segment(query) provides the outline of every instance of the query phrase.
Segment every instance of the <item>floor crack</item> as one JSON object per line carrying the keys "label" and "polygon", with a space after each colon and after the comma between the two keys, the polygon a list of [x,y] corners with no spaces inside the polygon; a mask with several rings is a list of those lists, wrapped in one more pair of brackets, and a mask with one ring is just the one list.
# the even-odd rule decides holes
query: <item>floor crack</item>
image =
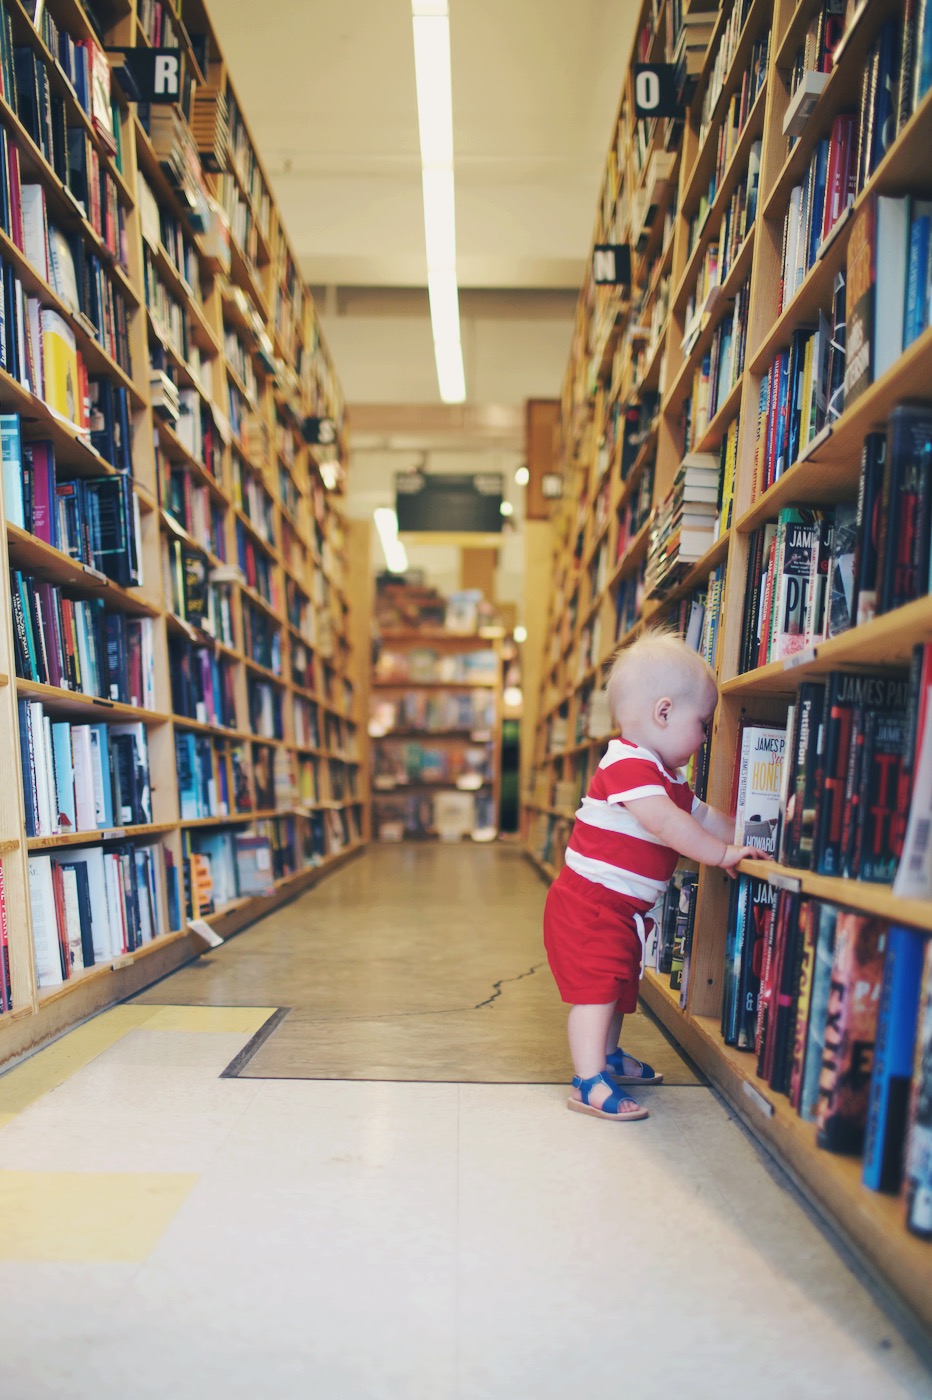
{"label": "floor crack", "polygon": [[351,1015],[332,1017],[327,1016],[307,1018],[314,1024],[337,1024],[346,1022],[388,1020],[459,1014],[482,1009],[493,1004],[502,994],[506,983],[523,980],[533,975],[547,964],[543,961],[512,977],[505,977],[493,983],[493,994],[477,1004],[457,1006],[448,1008],[429,1008],[418,1010]]}

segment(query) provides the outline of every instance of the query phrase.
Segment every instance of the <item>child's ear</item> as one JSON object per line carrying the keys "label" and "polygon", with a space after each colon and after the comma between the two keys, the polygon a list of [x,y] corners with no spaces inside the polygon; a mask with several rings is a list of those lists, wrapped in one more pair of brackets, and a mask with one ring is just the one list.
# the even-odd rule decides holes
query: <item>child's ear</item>
{"label": "child's ear", "polygon": [[668,722],[672,708],[672,700],[668,697],[663,697],[656,702],[654,713],[657,720],[660,724],[664,725]]}

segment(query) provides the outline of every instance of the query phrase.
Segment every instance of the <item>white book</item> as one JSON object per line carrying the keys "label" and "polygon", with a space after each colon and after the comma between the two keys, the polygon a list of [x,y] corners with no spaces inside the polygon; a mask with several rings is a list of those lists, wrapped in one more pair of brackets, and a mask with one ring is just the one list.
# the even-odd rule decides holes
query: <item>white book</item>
{"label": "white book", "polygon": [[781,310],[789,303],[795,292],[796,251],[799,227],[799,215],[803,192],[802,184],[794,187],[791,193],[787,217],[787,229],[786,244],[783,267],[783,282],[784,286]]}
{"label": "white book", "polygon": [[903,351],[904,315],[908,269],[910,202],[908,198],[878,195],[876,206],[875,250],[877,255],[875,317],[872,377],[874,381],[880,378]]}
{"label": "white book", "polygon": [[47,284],[50,280],[45,193],[45,187],[40,184],[23,183],[21,187],[21,200],[24,240],[24,253],[35,270]]}
{"label": "white book", "polygon": [[47,836],[58,834],[57,821],[53,827],[50,764],[49,754],[46,746],[44,712],[41,702],[33,701],[28,703],[32,763],[35,771],[36,795],[36,836]]}
{"label": "white book", "polygon": [[30,897],[35,963],[37,981],[39,988],[58,985],[63,982],[59,937],[50,856],[33,856],[28,858]]}
{"label": "white book", "polygon": [[780,798],[786,742],[785,727],[774,725],[747,725],[741,733],[741,745],[738,757],[739,767],[738,795],[735,823],[735,845],[753,846],[763,851],[768,858],[775,859],[780,812]]}
{"label": "white book", "polygon": [[74,725],[71,732],[74,772],[76,831],[94,831],[97,827],[96,806],[94,793],[93,760],[91,745],[91,727],[87,725]]}
{"label": "white book", "polygon": [[112,956],[119,956],[127,951],[128,945],[126,922],[126,915],[119,855],[115,853],[106,853],[104,859],[108,902],[109,906],[112,947]]}

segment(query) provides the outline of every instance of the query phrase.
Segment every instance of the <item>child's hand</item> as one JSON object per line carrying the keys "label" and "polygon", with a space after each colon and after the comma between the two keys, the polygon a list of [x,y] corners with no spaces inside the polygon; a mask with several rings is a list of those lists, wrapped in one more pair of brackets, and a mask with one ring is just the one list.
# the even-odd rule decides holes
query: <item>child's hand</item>
{"label": "child's hand", "polygon": [[730,879],[735,879],[734,867],[743,859],[768,859],[767,855],[759,848],[747,846],[737,846],[729,843],[722,858],[718,863],[719,868],[723,868]]}

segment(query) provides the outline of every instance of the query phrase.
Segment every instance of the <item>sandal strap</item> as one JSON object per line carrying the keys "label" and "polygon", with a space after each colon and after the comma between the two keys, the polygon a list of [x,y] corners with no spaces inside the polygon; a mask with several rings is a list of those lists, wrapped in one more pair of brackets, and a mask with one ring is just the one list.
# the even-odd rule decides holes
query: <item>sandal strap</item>
{"label": "sandal strap", "polygon": [[655,1077],[655,1072],[651,1066],[628,1052],[625,1052],[620,1048],[616,1051],[606,1055],[606,1062],[607,1066],[619,1072],[624,1073],[624,1059],[626,1058],[634,1062],[640,1069],[639,1078],[647,1079]]}
{"label": "sandal strap", "polygon": [[604,1083],[611,1091],[601,1106],[601,1111],[611,1114],[619,1114],[620,1106],[624,1103],[636,1102],[633,1097],[611,1081],[605,1074],[601,1072],[589,1078],[583,1079],[579,1076],[574,1076],[572,1083],[573,1087],[580,1090],[583,1104],[589,1105],[589,1096],[594,1086],[598,1083]]}

